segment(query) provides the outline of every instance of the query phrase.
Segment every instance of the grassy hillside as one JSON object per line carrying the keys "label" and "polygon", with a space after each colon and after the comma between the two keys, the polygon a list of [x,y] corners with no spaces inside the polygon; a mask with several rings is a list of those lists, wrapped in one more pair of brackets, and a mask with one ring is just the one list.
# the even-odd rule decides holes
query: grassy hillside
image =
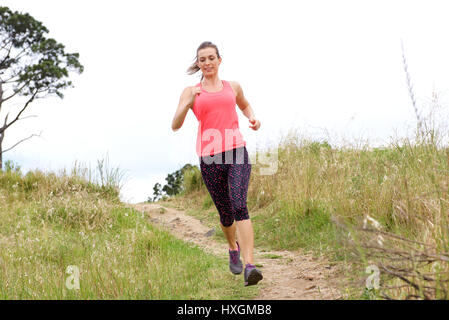
{"label": "grassy hillside", "polygon": [[[205,253],[196,247],[177,240],[166,232],[159,230],[149,223],[147,217],[142,213],[127,207],[119,201],[119,192],[115,175],[102,175],[102,183],[94,183],[85,170],[74,168],[70,174],[63,172],[58,174],[32,171],[23,176],[20,170],[9,163],[5,171],[0,173],[0,299],[230,299],[251,298],[256,292],[256,287],[244,288],[242,277],[236,278],[230,273],[225,260]],[[79,270],[79,289],[76,288],[75,274],[73,270]]]}
{"label": "grassy hillside", "polygon": [[[277,170],[271,175],[262,175],[260,169],[268,167],[259,161],[254,162],[248,192],[248,207],[254,223],[256,243],[274,249],[291,249],[300,248],[325,255],[348,266],[348,276],[354,280],[354,298],[447,298],[449,275],[448,223],[449,205],[449,148],[435,142],[434,136],[420,136],[413,143],[410,139],[398,140],[382,148],[372,148],[367,145],[334,147],[324,141],[319,142],[301,138],[292,132],[284,138],[276,149],[265,150],[266,154],[277,154]],[[201,181],[200,171],[196,167],[185,174],[183,193],[168,204],[188,208],[190,213],[218,227],[217,212],[208,193]],[[368,265],[380,269],[380,289],[367,290],[365,286]]]}

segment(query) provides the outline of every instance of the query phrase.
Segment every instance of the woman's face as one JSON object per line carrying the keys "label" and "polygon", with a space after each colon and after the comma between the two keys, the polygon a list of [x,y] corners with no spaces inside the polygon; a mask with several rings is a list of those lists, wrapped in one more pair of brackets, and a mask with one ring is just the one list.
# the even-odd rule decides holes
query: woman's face
{"label": "woman's face", "polygon": [[222,58],[217,58],[217,54],[215,48],[208,47],[198,51],[198,60],[197,64],[198,66],[201,70],[204,76],[209,75],[211,75],[215,73],[218,73],[218,68],[221,63]]}

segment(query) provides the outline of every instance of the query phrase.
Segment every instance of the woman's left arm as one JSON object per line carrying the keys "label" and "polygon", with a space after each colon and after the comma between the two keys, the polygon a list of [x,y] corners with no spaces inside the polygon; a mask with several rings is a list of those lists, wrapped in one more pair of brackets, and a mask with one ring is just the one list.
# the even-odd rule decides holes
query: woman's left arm
{"label": "woman's left arm", "polygon": [[243,93],[243,91],[239,83],[235,81],[234,82],[237,93],[236,98],[236,102],[239,107],[244,115],[248,118],[251,124],[252,125],[248,126],[254,130],[258,130],[260,127],[260,121],[255,117],[254,112],[249,103],[246,99]]}

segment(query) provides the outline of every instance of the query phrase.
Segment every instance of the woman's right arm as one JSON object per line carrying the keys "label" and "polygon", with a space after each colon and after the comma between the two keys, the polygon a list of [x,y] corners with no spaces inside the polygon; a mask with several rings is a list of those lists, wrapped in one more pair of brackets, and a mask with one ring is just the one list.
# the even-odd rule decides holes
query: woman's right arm
{"label": "woman's right arm", "polygon": [[186,87],[182,93],[180,99],[179,104],[172,122],[172,131],[176,131],[180,129],[185,119],[186,115],[188,111],[193,105],[193,104],[196,94],[200,92],[200,89],[197,87]]}

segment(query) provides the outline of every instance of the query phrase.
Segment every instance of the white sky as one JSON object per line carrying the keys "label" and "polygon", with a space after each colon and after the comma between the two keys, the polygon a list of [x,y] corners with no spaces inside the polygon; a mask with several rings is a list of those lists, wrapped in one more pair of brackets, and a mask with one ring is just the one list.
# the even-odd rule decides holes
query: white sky
{"label": "white sky", "polygon": [[328,138],[369,139],[374,144],[388,143],[390,135],[414,125],[415,118],[408,94],[402,62],[401,43],[402,38],[418,104],[426,103],[435,87],[443,102],[447,101],[449,90],[449,48],[447,37],[449,26],[445,1],[139,1],[100,1],[2,0],[1,5],[30,14],[49,29],[49,35],[66,46],[66,52],[79,52],[85,73],[71,75],[75,87],[65,91],[65,99],[51,98],[34,103],[26,114],[39,116],[21,121],[7,131],[3,146],[7,148],[23,137],[42,131],[42,138],[34,138],[4,154],[4,160],[14,160],[25,170],[37,168],[48,170],[70,169],[76,161],[94,165],[108,154],[111,165],[126,171],[127,181],[122,191],[122,200],[133,202],[146,201],[156,181],[165,184],[166,175],[177,170],[187,163],[199,164],[195,150],[197,121],[193,113],[189,112],[182,128],[176,132],[171,131],[171,122],[183,88],[199,83],[199,74],[188,76],[185,71],[191,63],[201,42],[210,40],[218,46],[223,59],[219,72],[220,79],[238,81],[262,126],[257,132],[248,128],[248,120],[237,108],[241,130],[251,154],[258,147],[274,143],[292,127],[309,136]]}

